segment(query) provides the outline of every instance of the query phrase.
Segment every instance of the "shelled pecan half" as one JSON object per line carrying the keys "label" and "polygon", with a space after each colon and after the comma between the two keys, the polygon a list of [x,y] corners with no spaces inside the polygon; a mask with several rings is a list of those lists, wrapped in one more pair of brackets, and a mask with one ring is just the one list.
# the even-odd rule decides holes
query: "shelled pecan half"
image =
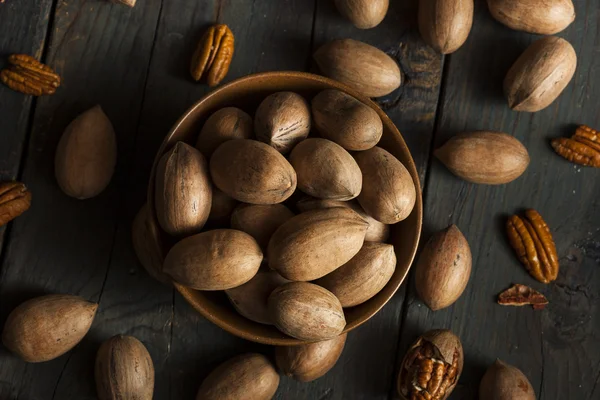
{"label": "shelled pecan half", "polygon": [[31,194],[23,183],[12,181],[14,182],[4,182],[0,183],[0,226],[3,226],[29,209],[31,202]]}
{"label": "shelled pecan half", "polygon": [[218,24],[211,27],[205,32],[200,41],[192,58],[190,72],[194,80],[199,81],[204,75],[209,86],[215,86],[224,78],[228,71],[234,52],[234,37],[232,32],[227,25],[222,24]]}
{"label": "shelled pecan half", "polygon": [[531,305],[536,310],[544,309],[548,302],[545,296],[541,293],[527,286],[519,284],[515,284],[498,295],[498,304],[509,306],[518,306]]}
{"label": "shelled pecan half", "polygon": [[31,56],[23,54],[12,54],[8,59],[10,66],[0,72],[0,78],[2,82],[12,89],[27,94],[37,96],[54,94],[56,90],[60,85],[60,76],[54,72],[54,70],[48,66],[41,63]]}
{"label": "shelled pecan half", "polygon": [[508,219],[506,228],[509,240],[519,259],[523,264],[532,276],[541,282],[548,283],[555,280],[558,274],[559,266],[555,244],[548,226],[541,216],[537,211],[531,209],[526,211],[524,218],[514,215]]}
{"label": "shelled pecan half", "polygon": [[586,166],[590,166],[600,168],[600,133],[588,126],[582,125],[576,129],[575,134],[570,138],[557,138],[552,140],[551,144],[556,153],[568,160],[575,163]]}
{"label": "shelled pecan half", "polygon": [[442,400],[447,398],[454,388],[462,371],[463,363],[463,350],[459,339],[451,332],[447,330],[433,330],[427,332],[418,339],[411,347],[404,358],[398,378],[397,389],[402,398],[408,400]]}

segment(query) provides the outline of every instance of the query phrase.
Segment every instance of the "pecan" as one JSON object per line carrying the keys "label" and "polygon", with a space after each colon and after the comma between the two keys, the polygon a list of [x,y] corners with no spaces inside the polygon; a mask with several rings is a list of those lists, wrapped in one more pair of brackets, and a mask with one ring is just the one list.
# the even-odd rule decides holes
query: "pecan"
{"label": "pecan", "polygon": [[199,81],[204,75],[209,86],[215,86],[224,78],[228,71],[233,56],[234,48],[234,38],[233,34],[227,25],[222,24],[218,24],[211,27],[205,32],[200,41],[192,58],[190,72],[194,80]]}
{"label": "pecan", "polygon": [[575,134],[570,138],[556,138],[551,141],[551,145],[558,154],[572,162],[586,166],[600,167],[600,133],[588,126],[582,125],[576,129]]}
{"label": "pecan", "polygon": [[519,259],[524,265],[532,276],[541,282],[546,283],[555,280],[558,274],[559,267],[558,258],[555,245],[550,231],[548,226],[538,212],[530,209],[526,211],[524,218],[514,215],[509,218],[507,224],[507,231],[510,243],[517,255]]}
{"label": "pecan", "polygon": [[9,57],[10,66],[0,72],[0,78],[2,82],[12,89],[27,94],[37,96],[53,94],[60,85],[60,77],[48,66],[41,63],[31,56],[23,54],[14,54]]}
{"label": "pecan", "polygon": [[0,226],[7,224],[9,222],[23,213],[30,207],[31,201],[31,192],[29,192],[24,184],[19,182],[4,182],[0,184]]}
{"label": "pecan", "polygon": [[136,3],[136,0],[110,0],[114,3],[122,4],[127,6],[130,7],[134,7]]}
{"label": "pecan", "polygon": [[503,305],[517,306],[532,305],[535,310],[542,309],[548,304],[548,301],[544,295],[533,289],[524,285],[519,284],[515,284],[498,295],[498,304]]}

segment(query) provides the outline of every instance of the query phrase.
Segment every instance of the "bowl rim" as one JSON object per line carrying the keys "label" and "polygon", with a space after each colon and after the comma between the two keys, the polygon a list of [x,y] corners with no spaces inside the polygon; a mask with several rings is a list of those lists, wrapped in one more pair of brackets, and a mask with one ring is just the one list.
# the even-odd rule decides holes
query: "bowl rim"
{"label": "bowl rim", "polygon": [[[168,144],[185,120],[207,101],[241,83],[256,80],[278,77],[302,78],[325,84],[331,89],[338,89],[354,97],[376,111],[385,126],[388,126],[400,145],[408,156],[408,163],[404,165],[412,177],[417,195],[413,211],[417,213],[416,240],[413,245],[408,258],[410,262],[404,274],[389,294],[384,297],[382,302],[358,319],[346,325],[342,333],[346,333],[365,323],[375,315],[388,303],[405,281],[414,261],[421,237],[423,220],[423,207],[421,186],[418,171],[412,155],[402,135],[394,123],[378,104],[349,86],[326,77],[310,73],[297,71],[272,71],[251,74],[235,79],[205,94],[190,107],[185,112],[176,122],[162,141],[153,161],[148,184],[147,202],[150,209],[149,216],[158,227],[158,223],[153,198],[156,167]],[[254,335],[206,309],[194,296],[195,290],[173,282],[173,286],[198,313],[222,329],[236,336],[253,342],[270,345],[284,346],[305,344],[310,342],[290,337],[276,338]]]}

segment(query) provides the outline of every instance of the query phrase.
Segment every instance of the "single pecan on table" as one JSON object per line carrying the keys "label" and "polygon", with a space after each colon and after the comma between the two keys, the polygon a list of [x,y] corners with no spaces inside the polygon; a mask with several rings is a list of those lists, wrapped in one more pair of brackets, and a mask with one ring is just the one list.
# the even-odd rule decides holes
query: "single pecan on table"
{"label": "single pecan on table", "polygon": [[23,213],[30,207],[31,201],[31,192],[29,192],[24,184],[19,182],[2,182],[0,185],[0,226],[7,224],[9,222]]}
{"label": "single pecan on table", "polygon": [[233,34],[227,25],[222,24],[218,24],[211,27],[205,32],[200,41],[192,58],[190,72],[194,80],[199,81],[204,75],[209,86],[215,86],[224,78],[228,71],[233,56],[234,48],[234,38]]}
{"label": "single pecan on table", "polygon": [[55,73],[53,69],[48,66],[41,63],[31,56],[23,54],[12,54],[8,59],[10,66],[0,72],[0,78],[2,82],[12,89],[27,94],[37,96],[54,94],[56,90],[60,85],[61,80],[59,75]]}
{"label": "single pecan on table", "polygon": [[555,244],[548,226],[537,211],[530,209],[525,212],[525,217],[514,215],[509,218],[507,222],[507,232],[510,243],[520,260],[532,276],[541,282],[546,283],[553,281],[557,278],[559,268],[559,264]]}
{"label": "single pecan on table", "polygon": [[498,295],[498,304],[509,306],[518,306],[531,305],[536,310],[544,309],[548,302],[545,296],[541,293],[527,286],[519,284],[515,284]]}
{"label": "single pecan on table", "polygon": [[582,165],[600,168],[600,132],[597,131],[587,126],[583,125],[576,129],[575,134],[570,138],[557,138],[552,140],[551,144],[557,154],[572,162]]}

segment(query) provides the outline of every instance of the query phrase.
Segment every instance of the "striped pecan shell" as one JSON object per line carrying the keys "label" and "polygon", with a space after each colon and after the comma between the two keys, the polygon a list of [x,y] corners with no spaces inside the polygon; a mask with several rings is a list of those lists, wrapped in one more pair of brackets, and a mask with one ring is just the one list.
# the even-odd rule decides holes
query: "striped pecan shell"
{"label": "striped pecan shell", "polygon": [[206,77],[206,80],[209,86],[215,86],[224,78],[228,71],[233,56],[234,48],[234,37],[232,32],[227,25],[222,24],[218,24],[211,27],[205,32],[200,41],[192,58],[190,69],[190,73],[195,81],[199,81],[202,77]]}

